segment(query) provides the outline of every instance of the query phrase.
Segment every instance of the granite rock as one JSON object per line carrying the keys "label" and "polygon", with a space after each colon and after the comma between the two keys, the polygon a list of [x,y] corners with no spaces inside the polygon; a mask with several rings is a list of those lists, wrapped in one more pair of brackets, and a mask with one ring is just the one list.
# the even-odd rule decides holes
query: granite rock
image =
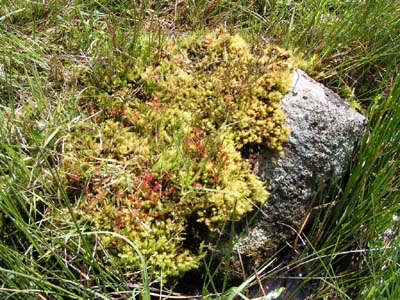
{"label": "granite rock", "polygon": [[325,189],[328,181],[333,178],[339,178],[344,175],[357,144],[365,128],[366,118],[354,110],[336,94],[311,78],[304,72],[300,70],[295,70],[292,81],[292,90],[281,101],[281,105],[286,114],[286,123],[291,131],[289,139],[285,146],[283,156],[277,156],[265,149],[258,148],[255,153],[251,154],[255,172],[268,183],[268,189],[271,193],[268,203],[257,216],[255,221],[235,243],[233,260],[238,259],[238,255],[250,257],[255,265],[267,257],[274,254],[285,242],[292,243],[302,223],[310,208],[319,204],[316,200],[318,192]]}

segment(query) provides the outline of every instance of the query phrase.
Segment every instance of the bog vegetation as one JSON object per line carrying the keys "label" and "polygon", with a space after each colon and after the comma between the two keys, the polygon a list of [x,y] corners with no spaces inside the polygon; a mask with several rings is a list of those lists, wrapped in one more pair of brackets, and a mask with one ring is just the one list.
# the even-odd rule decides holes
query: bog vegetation
{"label": "bog vegetation", "polygon": [[[130,238],[146,259],[150,274],[157,274],[165,279],[174,276],[181,276],[187,271],[198,267],[206,253],[204,243],[208,235],[230,220],[238,221],[243,214],[253,209],[254,203],[264,202],[267,195],[265,185],[251,171],[249,163],[241,159],[240,150],[244,144],[257,142],[277,151],[282,151],[282,143],[287,139],[288,130],[284,124],[284,116],[278,105],[280,99],[287,90],[291,79],[292,67],[291,55],[276,47],[268,47],[262,50],[258,57],[251,54],[248,44],[239,36],[212,32],[206,36],[187,37],[178,45],[171,41],[162,51],[160,59],[153,65],[143,66],[140,61],[126,59],[122,64],[120,56],[113,57],[108,66],[97,66],[95,71],[82,70],[77,78],[83,90],[78,103],[89,120],[75,124],[62,138],[62,147],[60,172],[66,175],[65,187],[80,199],[74,207],[77,221],[91,231],[114,231]],[[103,236],[101,241],[110,255],[114,255],[113,263],[131,271],[140,270],[140,260],[130,246],[114,237]],[[195,236],[188,236],[187,227],[198,227],[190,220],[207,226]],[[66,208],[55,215],[64,215],[68,223],[73,224]],[[96,84],[98,79],[93,77],[93,73],[104,74],[100,87]],[[112,77],[106,75],[110,65],[113,69]],[[191,252],[182,244],[190,242]]]}
{"label": "bog vegetation", "polygon": [[[295,279],[298,289],[313,284],[312,299],[397,299],[400,295],[398,286],[399,240],[397,216],[399,211],[400,79],[398,73],[400,46],[400,5],[391,1],[338,1],[318,0],[290,1],[52,1],[5,0],[0,2],[0,283],[0,296],[7,299],[125,299],[175,296],[184,298],[183,292],[196,291],[175,284],[189,271],[197,270],[196,293],[204,298],[247,299],[249,289],[256,288],[263,279],[273,278],[283,270],[308,265],[307,273]],[[240,148],[249,143],[259,143],[282,155],[288,134],[278,102],[288,88],[291,71],[299,65],[313,76],[333,89],[369,118],[368,127],[345,180],[332,184],[332,194],[321,195],[322,207],[315,212],[314,220],[300,238],[306,242],[295,260],[270,268],[270,261],[238,282],[229,281],[229,248],[219,263],[212,256],[221,239],[232,239],[235,227],[230,224],[268,200],[264,184],[251,171],[250,163],[241,158]]]}

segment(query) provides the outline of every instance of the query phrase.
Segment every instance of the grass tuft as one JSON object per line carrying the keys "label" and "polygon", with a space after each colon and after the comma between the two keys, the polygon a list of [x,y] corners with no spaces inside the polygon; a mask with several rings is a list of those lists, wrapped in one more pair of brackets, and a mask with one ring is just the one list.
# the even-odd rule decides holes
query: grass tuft
{"label": "grass tuft", "polygon": [[[400,299],[399,276],[399,206],[400,84],[398,71],[400,47],[400,4],[392,1],[336,1],[332,0],[270,1],[219,0],[205,1],[77,1],[52,0],[48,1],[4,0],[0,6],[0,164],[0,297],[7,299],[125,299],[159,297],[185,297],[150,281],[147,273],[149,269],[136,245],[114,232],[91,231],[77,220],[74,210],[74,203],[81,200],[77,193],[72,199],[60,170],[65,137],[74,128],[93,121],[79,103],[87,94],[96,95],[100,91],[92,88],[106,84],[118,70],[115,61],[125,62],[132,59],[148,64],[159,62],[166,39],[195,33],[199,36],[209,28],[241,34],[252,43],[271,42],[284,46],[303,58],[303,68],[337,92],[365,113],[369,120],[367,131],[361,142],[346,179],[332,184],[333,193],[322,195],[323,203],[313,211],[309,227],[299,236],[305,242],[295,260],[278,264],[274,258],[241,282],[232,283],[226,268],[229,254],[219,263],[206,260],[203,280],[203,298],[248,299],[252,289],[261,289],[262,282],[279,278],[292,282],[291,288],[264,291],[260,299],[272,299],[275,292],[288,299],[311,287],[313,299]],[[114,263],[100,236],[113,236],[132,248],[140,261],[140,271],[127,274]],[[86,71],[96,83],[89,87],[81,78]],[[181,164],[188,164],[191,159],[181,152]],[[234,228],[227,222],[225,229],[231,233],[231,246]],[[178,146],[182,138],[178,133],[173,139]]]}

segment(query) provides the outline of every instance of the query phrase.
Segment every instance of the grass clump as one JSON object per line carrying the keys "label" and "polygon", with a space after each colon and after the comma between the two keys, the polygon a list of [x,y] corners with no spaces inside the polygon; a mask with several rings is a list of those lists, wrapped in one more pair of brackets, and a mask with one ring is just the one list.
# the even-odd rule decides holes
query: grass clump
{"label": "grass clump", "polygon": [[[360,101],[369,120],[369,127],[345,183],[340,186],[337,197],[329,197],[313,219],[311,227],[302,238],[308,241],[302,253],[291,263],[279,262],[281,272],[268,264],[235,288],[226,281],[221,288],[213,270],[207,269],[197,288],[203,285],[204,298],[246,299],[246,290],[266,278],[295,279],[297,290],[311,282],[317,282],[313,299],[399,299],[398,283],[399,137],[399,4],[389,0],[367,1],[304,0],[300,1],[69,1],[54,0],[48,1],[4,0],[0,6],[0,121],[0,132],[0,294],[3,298],[22,299],[112,299],[150,298],[146,259],[153,280],[162,270],[154,270],[149,252],[140,257],[127,228],[149,224],[160,218],[177,220],[172,211],[159,217],[147,215],[158,208],[150,202],[146,209],[136,211],[140,217],[131,218],[129,197],[148,198],[175,205],[174,199],[203,199],[234,197],[222,166],[223,159],[216,154],[222,151],[230,152],[224,159],[236,162],[241,144],[256,140],[254,135],[238,134],[246,127],[257,123],[249,113],[238,118],[236,108],[244,98],[253,103],[259,100],[249,96],[243,97],[244,90],[229,82],[223,91],[218,79],[212,82],[219,87],[203,99],[192,90],[185,96],[181,87],[173,91],[166,78],[187,87],[199,80],[196,90],[207,91],[200,74],[210,74],[221,67],[221,79],[238,71],[241,75],[234,78],[249,83],[258,73],[257,64],[248,63],[247,76],[242,72],[247,68],[223,59],[230,45],[220,34],[192,35],[183,41],[170,42],[160,51],[164,36],[178,36],[223,25],[229,30],[245,35],[247,39],[264,40],[282,45],[310,60],[302,68],[346,98]],[[201,242],[197,232],[216,235],[222,219],[238,219],[241,215],[203,214],[198,206],[186,223],[178,223],[176,235],[168,233],[166,226],[162,227],[163,239],[170,237],[181,258],[186,250],[192,268],[198,266],[200,252],[195,249]],[[135,266],[131,270],[141,270],[141,276],[131,276],[120,253],[132,254]],[[254,60],[259,61],[264,49],[255,47],[249,50]],[[247,172],[240,159],[238,170],[231,179]],[[208,55],[211,46],[220,50],[213,58]],[[261,142],[274,148],[271,138],[263,137]],[[149,233],[149,241],[156,236],[151,228],[140,236]],[[203,100],[190,107],[190,98]],[[288,268],[301,271],[301,275],[287,272]],[[170,297],[155,290],[155,297]],[[222,105],[213,110],[208,106],[213,103]],[[271,297],[269,291],[265,291],[263,298]],[[222,65],[230,70],[223,75]],[[176,105],[178,95],[183,106]],[[64,174],[58,174],[61,162]],[[116,129],[120,135],[109,136]],[[233,203],[226,200],[226,210]],[[279,138],[274,149],[279,151]],[[117,221],[112,214],[122,216]],[[122,241],[133,248],[128,250]],[[229,261],[229,248],[225,258]]]}
{"label": "grass clump", "polygon": [[[92,231],[114,231],[128,237],[142,253],[153,277],[170,278],[180,276],[189,270],[197,268],[205,254],[204,242],[227,221],[238,221],[244,213],[251,211],[254,203],[265,202],[267,195],[264,184],[251,171],[250,164],[242,160],[240,149],[247,143],[263,143],[273,150],[282,153],[282,143],[287,139],[289,131],[284,124],[284,115],[277,103],[289,87],[294,61],[290,53],[273,46],[252,49],[239,35],[213,32],[201,37],[189,36],[178,42],[169,40],[158,63],[146,66],[137,61],[113,62],[113,66],[119,66],[111,76],[98,87],[93,74],[103,73],[102,66],[97,66],[94,73],[82,71],[79,80],[89,88],[79,101],[91,120],[74,127],[65,139],[61,169],[66,175],[66,184],[70,186],[71,195],[75,194],[79,199],[74,205],[73,210],[80,224]],[[139,259],[133,249],[114,237],[103,237],[102,241],[113,262],[129,271],[137,271],[141,267]],[[187,230],[195,232],[195,236],[187,237]]]}

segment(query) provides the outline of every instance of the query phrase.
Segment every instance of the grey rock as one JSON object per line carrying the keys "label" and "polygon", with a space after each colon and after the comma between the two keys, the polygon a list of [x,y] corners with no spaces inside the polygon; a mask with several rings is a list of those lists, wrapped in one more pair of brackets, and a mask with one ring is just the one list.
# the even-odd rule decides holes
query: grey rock
{"label": "grey rock", "polygon": [[255,158],[255,170],[269,185],[268,189],[272,193],[267,204],[258,215],[255,221],[235,243],[234,250],[235,255],[248,256],[257,264],[257,259],[264,258],[274,254],[283,243],[287,242],[292,243],[310,207],[318,205],[315,200],[317,193],[326,187],[326,182],[332,178],[340,178],[345,172],[356,145],[365,129],[366,118],[354,110],[336,94],[311,78],[301,70],[295,70],[292,82],[292,91],[281,100],[281,105],[286,114],[286,123],[291,131],[290,137],[284,148],[285,156],[278,157],[266,150],[259,150]]}

